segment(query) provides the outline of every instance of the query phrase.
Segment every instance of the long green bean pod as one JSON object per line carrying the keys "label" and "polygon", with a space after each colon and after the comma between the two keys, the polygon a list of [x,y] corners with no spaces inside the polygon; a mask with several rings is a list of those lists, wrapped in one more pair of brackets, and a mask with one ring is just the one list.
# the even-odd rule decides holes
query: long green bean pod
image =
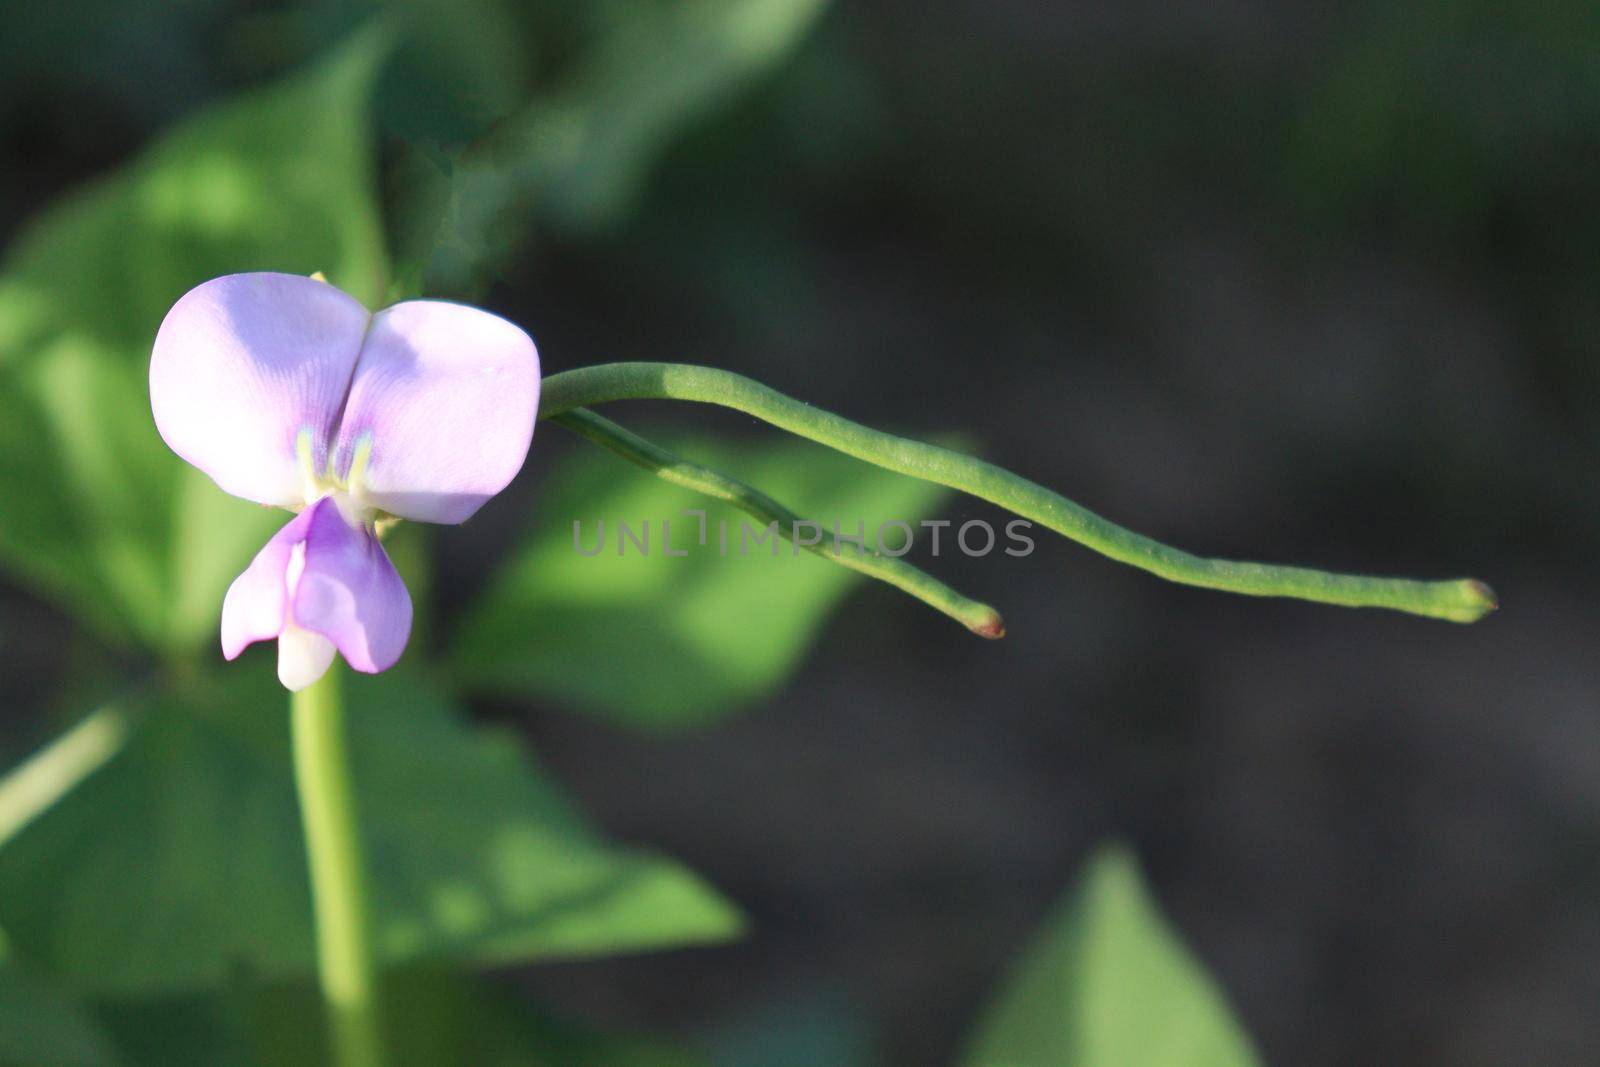
{"label": "long green bean pod", "polygon": [[1119,525],[1053,491],[988,462],[952,450],[878,431],[801,402],[736,373],[694,365],[635,362],[596,365],[559,373],[544,380],[540,416],[547,419],[575,409],[624,400],[667,399],[707,403],[733,409],[885,469],[943,485],[990,502],[1112,558],[1177,583],[1255,596],[1286,597],[1351,607],[1375,607],[1464,623],[1476,621],[1497,606],[1493,591],[1477,579],[1430,581],[1339,574],[1306,568],[1201,557],[1160,542]]}

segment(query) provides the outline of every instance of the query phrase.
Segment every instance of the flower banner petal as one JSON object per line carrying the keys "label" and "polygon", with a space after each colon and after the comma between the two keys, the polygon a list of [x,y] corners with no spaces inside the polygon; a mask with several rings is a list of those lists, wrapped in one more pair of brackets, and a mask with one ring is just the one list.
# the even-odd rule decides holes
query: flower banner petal
{"label": "flower banner petal", "polygon": [[304,565],[292,595],[291,620],[301,628],[330,638],[352,668],[369,674],[387,669],[399,659],[409,637],[413,608],[406,586],[371,529],[349,523],[334,499],[327,496],[308,509],[309,523],[305,537]]}
{"label": "flower banner petal", "polygon": [[406,519],[459,524],[513,479],[526,459],[538,406],[539,364],[535,344],[520,328],[497,316],[471,307],[444,302],[419,300],[399,303],[374,316],[355,371],[336,449],[339,476],[355,475],[351,491],[365,503]]}
{"label": "flower banner petal", "polygon": [[229,275],[203,283],[183,296],[166,315],[155,341],[150,370],[151,406],[160,434],[175,453],[209,475],[225,492],[261,503],[283,506],[304,502],[304,483],[295,452],[301,430],[309,430],[316,472],[326,466],[326,444],[347,392],[371,315],[358,301],[328,283],[302,276],[261,272]]}

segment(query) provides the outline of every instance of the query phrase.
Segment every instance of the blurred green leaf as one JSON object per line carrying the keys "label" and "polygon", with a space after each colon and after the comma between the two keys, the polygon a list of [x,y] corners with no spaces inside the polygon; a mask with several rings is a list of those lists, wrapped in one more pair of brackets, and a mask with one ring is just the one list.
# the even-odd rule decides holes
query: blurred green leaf
{"label": "blurred green leaf", "polygon": [[595,19],[603,23],[562,88],[534,101],[490,136],[447,158],[412,157],[403,169],[408,204],[402,212],[398,260],[409,287],[423,291],[470,291],[490,266],[516,244],[529,214],[572,228],[599,228],[618,221],[631,207],[661,150],[689,124],[738,95],[793,51],[826,6],[826,0],[687,0],[673,4],[615,0],[595,7]]}
{"label": "blurred green leaf", "polygon": [[819,991],[805,991],[761,1004],[719,1024],[707,1039],[714,1067],[810,1067],[824,1063],[830,1067],[873,1067],[880,1062],[872,1050],[871,1033],[861,1005],[846,997]]}
{"label": "blurred green leaf", "polygon": [[[574,454],[543,489],[529,539],[463,622],[453,652],[458,674],[467,684],[490,691],[561,700],[625,724],[672,728],[708,721],[773,692],[798,666],[831,612],[860,581],[855,573],[781,543],[755,544],[760,527],[741,513],[637,470],[611,455],[587,452]],[[937,487],[887,473],[804,442],[785,441],[759,447],[704,439],[673,447],[687,457],[727,471],[777,497],[823,526],[854,537],[863,522],[870,542],[879,523],[892,519],[915,523],[944,492]],[[626,555],[617,551],[623,521],[635,535],[648,522],[651,554],[644,556],[628,541]],[[581,522],[584,551],[593,551],[602,521],[606,546],[595,556],[580,555],[573,540],[576,522]],[[707,544],[698,545],[699,522],[685,510],[706,510]],[[684,558],[664,554],[662,522],[670,523],[672,545]],[[729,542],[724,556],[718,534],[724,521]]]}
{"label": "blurred green leaf", "polygon": [[532,1063],[542,1067],[707,1067],[704,1058],[668,1042],[648,1037],[598,1030],[546,1016],[527,1026],[531,1032],[529,1043],[534,1053]]}
{"label": "blurred green leaf", "polygon": [[[267,980],[310,972],[313,959],[305,859],[293,784],[282,691],[265,674],[235,667],[224,688],[147,701],[117,756],[0,848],[0,921],[20,959],[96,993],[133,995],[216,987],[239,972]],[[441,957],[494,961],[579,956],[727,938],[740,928],[737,913],[695,876],[671,860],[608,844],[591,829],[547,777],[504,735],[465,727],[458,712],[418,680],[391,673],[349,679],[351,744],[381,951],[391,963]],[[255,667],[268,667],[267,654],[252,654]]]}
{"label": "blurred green leaf", "polygon": [[[110,1001],[95,1005],[96,1015],[127,1067],[263,1067],[253,1030],[255,1006],[250,995],[231,991],[218,995],[194,995],[166,998]],[[303,1017],[304,1033],[279,1032],[272,1035],[292,1050],[312,1050],[314,1064],[325,1041],[321,1017]]]}
{"label": "blurred green leaf", "polygon": [[[508,993],[469,977],[429,970],[406,970],[385,976],[383,996],[392,1067],[702,1067],[703,1061],[662,1042],[579,1027],[512,999]],[[325,1067],[328,1063],[323,1003],[314,983],[307,981],[261,988],[242,985],[217,994],[102,1005],[100,1014],[132,1067]]]}
{"label": "blurred green leaf", "polygon": [[336,0],[331,9],[348,8],[360,22],[379,15],[394,19],[401,36],[392,65],[380,83],[375,104],[384,129],[410,141],[426,141],[437,145],[464,142],[482,134],[489,126],[513,113],[526,99],[537,43],[529,40],[520,21],[525,14],[512,0]]}
{"label": "blurred green leaf", "polygon": [[[1596,176],[1593,154],[1587,150],[1600,114],[1600,80],[1595,77],[1594,57],[1600,45],[1600,7],[1577,0],[1508,5],[1490,0],[1426,0],[1402,6],[1379,4],[1364,9],[1340,47],[1312,70],[1323,72],[1304,95],[1288,142],[1290,190],[1303,206],[1338,219],[1380,212],[1386,225],[1438,235],[1474,236],[1493,243],[1500,257],[1517,253],[1516,240],[1542,212],[1556,210],[1580,265],[1589,263],[1588,243],[1570,232],[1592,232],[1591,212],[1579,209]],[[1561,249],[1541,244],[1535,255],[1560,255]]]}
{"label": "blurred green leaf", "polygon": [[1133,856],[1120,847],[1103,848],[1091,858],[1079,886],[1027,954],[984,1021],[964,1063],[972,1067],[1252,1067],[1259,1063],[1250,1041],[1232,1017],[1222,994],[1181,942],[1144,888]]}
{"label": "blurred green leaf", "polygon": [[44,114],[61,116],[105,115],[102,102],[116,101],[118,117],[131,116],[143,122],[158,121],[178,113],[212,89],[227,72],[218,57],[217,26],[229,14],[225,0],[77,0],[73,4],[8,5],[0,42],[0,98],[9,105],[45,103]]}
{"label": "blurred green leaf", "polygon": [[743,89],[792,51],[826,7],[826,0],[691,0],[676,4],[632,3],[618,5],[611,31],[565,95],[547,105],[537,107],[528,120],[535,134],[526,143],[536,146],[548,172],[547,205],[569,225],[594,226],[612,223],[629,207],[657,155],[684,126]]}
{"label": "blurred green leaf", "polygon": [[35,978],[0,962],[0,1063],[20,1067],[114,1067],[121,1062],[101,1026],[86,1007]]}
{"label": "blurred green leaf", "polygon": [[246,270],[321,271],[369,304],[384,295],[387,270],[376,207],[365,110],[384,43],[367,34],[320,66],[202,112],[174,129],[113,175],[71,194],[31,222],[0,263],[0,562],[30,586],[80,614],[108,636],[175,651],[210,634],[225,586],[284,515],[223,495],[166,449],[149,414],[147,371],[151,343],[166,311],[187,289],[211,277]]}

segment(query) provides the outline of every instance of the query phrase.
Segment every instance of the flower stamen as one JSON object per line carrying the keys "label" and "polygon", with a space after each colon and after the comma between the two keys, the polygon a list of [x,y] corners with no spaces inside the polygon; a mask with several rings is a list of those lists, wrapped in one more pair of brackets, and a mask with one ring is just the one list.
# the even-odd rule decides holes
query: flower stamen
{"label": "flower stamen", "polygon": [[363,496],[363,481],[373,448],[373,434],[368,430],[357,437],[352,457],[344,483],[345,490],[358,500]]}
{"label": "flower stamen", "polygon": [[302,480],[304,497],[307,504],[315,502],[322,494],[322,483],[315,473],[314,452],[315,441],[312,427],[301,427],[296,438],[296,455]]}

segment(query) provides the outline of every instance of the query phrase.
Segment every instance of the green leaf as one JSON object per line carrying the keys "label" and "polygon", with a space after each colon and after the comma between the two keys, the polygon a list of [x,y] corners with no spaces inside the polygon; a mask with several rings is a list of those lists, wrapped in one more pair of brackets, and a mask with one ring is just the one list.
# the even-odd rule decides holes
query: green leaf
{"label": "green leaf", "polygon": [[[703,1061],[665,1043],[629,1035],[603,1033],[562,1020],[471,977],[429,970],[409,970],[387,974],[382,987],[391,1067],[704,1067]],[[330,1067],[322,1001],[313,981],[262,988],[240,986],[218,994],[102,1005],[100,1014],[133,1067]]]}
{"label": "green leaf", "polygon": [[982,1025],[964,1062],[969,1067],[1254,1067],[1259,1061],[1248,1038],[1232,1017],[1224,997],[1161,914],[1142,883],[1134,859],[1122,848],[1109,846],[1091,858],[1080,885],[1031,948]]}
{"label": "green leaf", "polygon": [[0,964],[0,1063],[22,1067],[114,1067],[121,1063],[102,1027],[86,1007],[34,977],[5,964]]}
{"label": "green leaf", "polygon": [[74,192],[31,221],[0,262],[0,500],[0,563],[37,591],[78,613],[110,638],[175,650],[211,635],[223,590],[283,516],[223,494],[166,450],[149,415],[147,371],[151,344],[166,310],[190,287],[214,276],[246,270],[321,271],[369,304],[385,292],[387,269],[376,206],[365,111],[384,42],[368,34],[311,70],[201,112],[171,131],[110,177]]}
{"label": "green leaf", "polygon": [[[18,956],[89,991],[130,995],[213,988],[242,972],[263,981],[308,973],[313,965],[307,873],[288,748],[286,701],[266,672],[234,667],[225,687],[146,701],[117,756],[0,847],[0,920]],[[505,735],[472,728],[426,684],[391,672],[348,679],[352,755],[381,953],[392,963],[442,957],[492,961],[581,956],[729,938],[741,924],[733,909],[686,869],[665,858],[608,844],[588,826],[551,781]],[[255,667],[269,667],[266,653],[252,655]]]}
{"label": "green leaf", "polygon": [[530,213],[571,228],[599,228],[616,222],[631,208],[662,150],[695,120],[735,98],[794,51],[826,6],[826,0],[688,0],[670,4],[628,2],[596,6],[595,21],[601,24],[564,86],[530,104],[493,134],[446,161],[412,157],[406,166],[410,205],[402,214],[400,262],[412,288],[452,292],[470,289],[487,264],[505,256]]}
{"label": "green leaf", "polygon": [[598,1030],[546,1016],[529,1026],[529,1043],[535,1054],[532,1062],[540,1067],[708,1067],[703,1057],[667,1042],[653,1038]]}
{"label": "green leaf", "polygon": [[548,208],[569,224],[599,226],[615,221],[631,204],[657,155],[685,126],[743,90],[792,52],[827,6],[826,0],[689,0],[683,3],[631,5],[565,95],[535,110],[528,118],[547,178]]}
{"label": "green leaf", "polygon": [[829,1067],[874,1067],[880,1062],[872,1050],[871,1033],[861,1005],[845,997],[826,992],[807,990],[757,1005],[719,1023],[706,1039],[714,1067],[790,1067],[802,1064],[825,1064]]}
{"label": "green leaf", "polygon": [[[114,1001],[97,1005],[97,1015],[127,1067],[265,1067],[252,1038],[253,1005],[247,998],[230,994],[215,996],[192,995],[178,998]],[[312,1015],[305,1019],[306,1033],[281,1035],[288,1048],[320,1050],[324,1042],[321,1019]]]}
{"label": "green leaf", "polygon": [[[781,542],[756,545],[761,529],[742,513],[638,471],[609,454],[583,452],[566,461],[542,492],[530,537],[462,624],[453,652],[458,675],[466,684],[497,693],[552,698],[632,726],[673,727],[702,723],[768,695],[795,671],[834,609],[859,582],[857,574]],[[727,471],[783,501],[827,529],[854,536],[863,523],[870,541],[879,524],[892,519],[915,524],[944,492],[935,486],[889,474],[801,442],[785,441],[759,447],[701,439],[674,448],[679,454]],[[651,552],[643,556],[629,540],[625,554],[618,554],[620,522],[636,534],[648,523]],[[574,524],[580,522],[584,551],[593,551],[602,521],[606,541],[598,555],[583,556],[574,545]],[[708,543],[698,545],[699,522],[685,510],[705,509]],[[662,521],[670,523],[672,545],[682,558],[664,554]],[[719,524],[727,523],[727,554],[720,547]]]}

